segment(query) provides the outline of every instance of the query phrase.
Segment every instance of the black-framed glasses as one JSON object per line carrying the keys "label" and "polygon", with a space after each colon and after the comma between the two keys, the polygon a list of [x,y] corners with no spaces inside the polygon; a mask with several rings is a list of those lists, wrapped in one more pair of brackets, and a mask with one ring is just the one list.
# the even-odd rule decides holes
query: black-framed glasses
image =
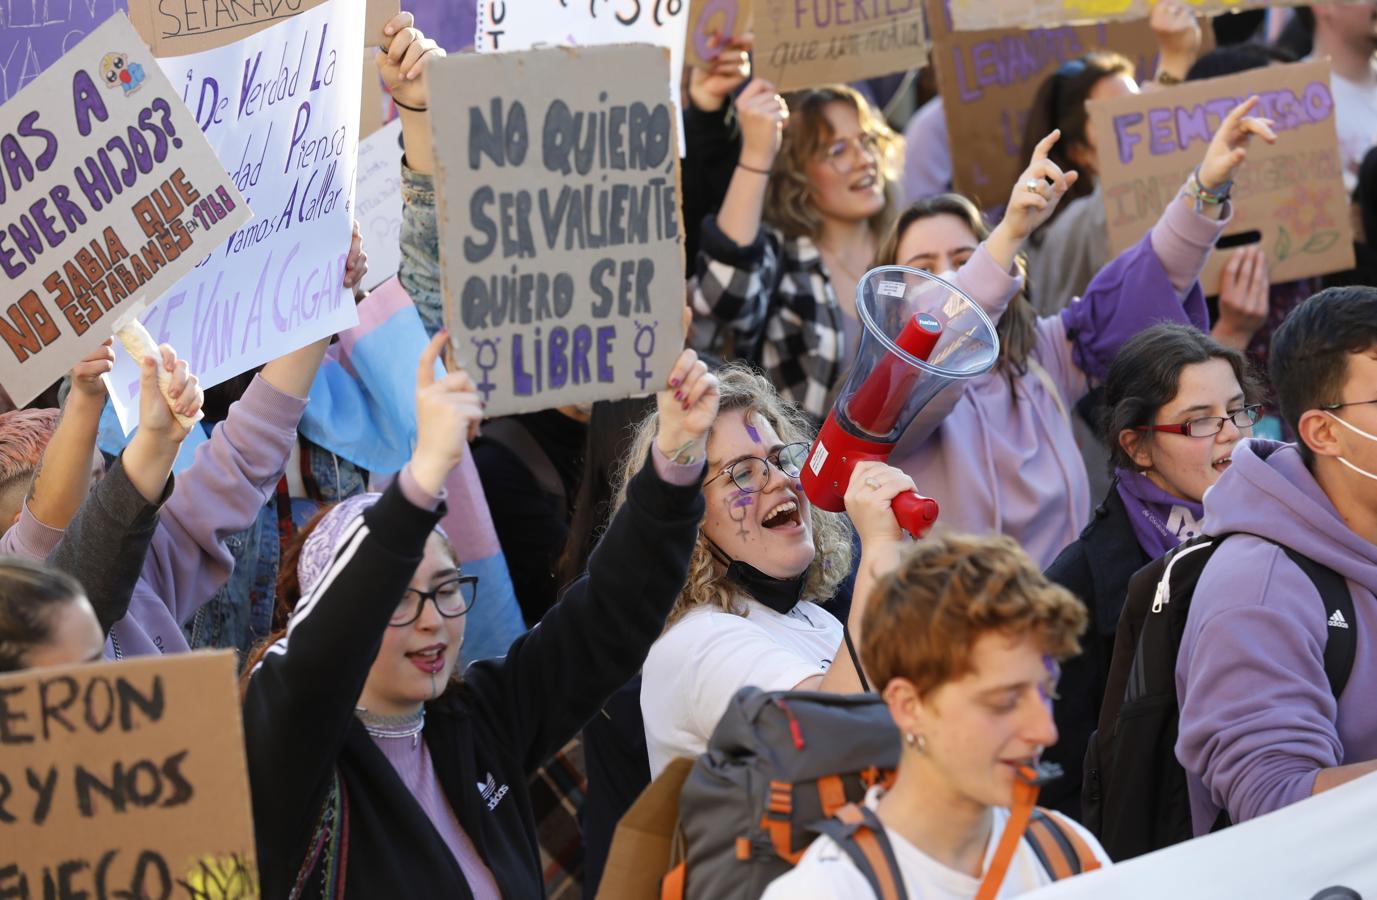
{"label": "black-framed glasses", "polygon": [[1377,404],[1377,397],[1371,400],[1352,401],[1323,405],[1319,407],[1323,411],[1331,411],[1351,406],[1373,404]]}
{"label": "black-framed glasses", "polygon": [[426,600],[433,602],[440,615],[445,618],[456,618],[465,615],[472,607],[476,599],[476,590],[479,579],[474,575],[464,575],[456,568],[451,576],[429,591],[423,591],[407,587],[389,622],[389,626],[402,627],[413,623],[420,617]]}
{"label": "black-framed glasses", "polygon": [[1231,421],[1240,430],[1250,428],[1262,418],[1262,405],[1254,404],[1245,407],[1226,416],[1216,416],[1193,418],[1181,424],[1138,426],[1133,430],[1143,432],[1158,432],[1179,434],[1195,438],[1213,437],[1222,431],[1226,421]]}
{"label": "black-framed glasses", "polygon": [[809,443],[796,442],[784,445],[763,458],[751,456],[744,457],[723,468],[720,472],[704,483],[704,487],[726,474],[735,487],[744,493],[762,492],[768,484],[770,464],[790,478],[798,478],[809,451]]}

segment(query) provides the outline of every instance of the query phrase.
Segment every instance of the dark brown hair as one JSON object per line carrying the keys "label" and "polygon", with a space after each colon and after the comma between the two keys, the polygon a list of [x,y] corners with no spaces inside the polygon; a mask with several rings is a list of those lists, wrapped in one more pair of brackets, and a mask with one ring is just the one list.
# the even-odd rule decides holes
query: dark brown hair
{"label": "dark brown hair", "polygon": [[53,614],[59,606],[86,596],[81,585],[69,575],[45,565],[15,557],[0,557],[0,672],[18,671],[25,668],[24,658],[30,650],[50,639]]}

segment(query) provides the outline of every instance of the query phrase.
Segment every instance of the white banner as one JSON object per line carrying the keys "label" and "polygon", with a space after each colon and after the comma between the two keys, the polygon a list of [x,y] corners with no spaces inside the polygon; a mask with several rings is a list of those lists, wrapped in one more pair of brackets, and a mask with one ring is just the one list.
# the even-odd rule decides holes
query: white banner
{"label": "white banner", "polygon": [[359,144],[356,210],[369,266],[362,286],[369,291],[396,275],[400,264],[400,236],[403,206],[401,191],[401,119],[395,119],[366,138]]}
{"label": "white banner", "polygon": [[[223,48],[159,60],[256,216],[140,316],[157,341],[170,343],[207,388],[315,340],[353,326],[358,321],[351,291],[341,288],[352,226],[361,86],[358,48],[363,40],[363,6],[350,0],[333,0]],[[126,432],[136,424],[138,368],[123,354],[118,354],[111,394]]]}
{"label": "white banner", "polygon": [[1227,900],[1277,898],[1289,900],[1360,900],[1377,896],[1377,830],[1372,826],[1377,814],[1377,778],[1374,774],[1262,817],[1124,863],[1064,881],[1027,895],[1027,900],[1160,900],[1175,897],[1196,900]]}

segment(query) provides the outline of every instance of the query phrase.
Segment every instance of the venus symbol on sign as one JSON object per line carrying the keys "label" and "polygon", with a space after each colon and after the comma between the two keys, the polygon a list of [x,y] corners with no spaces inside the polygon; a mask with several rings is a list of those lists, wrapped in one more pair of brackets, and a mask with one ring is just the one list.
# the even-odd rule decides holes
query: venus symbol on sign
{"label": "venus symbol on sign", "polygon": [[[648,324],[643,324],[637,320],[632,323],[638,329],[632,348],[641,361],[640,368],[633,373],[640,379],[640,386],[643,391],[646,387],[647,383],[654,373],[648,369],[647,360],[654,352],[655,344],[655,330],[658,325],[658,320]],[[642,337],[648,338],[647,345],[643,350]]]}
{"label": "venus symbol on sign", "polygon": [[[475,363],[482,373],[477,387],[482,392],[485,404],[489,399],[496,386],[490,379],[490,371],[497,366],[498,360],[497,345],[502,338],[481,339],[477,338],[470,338],[476,349],[475,358]],[[488,354],[485,360],[485,350]]]}

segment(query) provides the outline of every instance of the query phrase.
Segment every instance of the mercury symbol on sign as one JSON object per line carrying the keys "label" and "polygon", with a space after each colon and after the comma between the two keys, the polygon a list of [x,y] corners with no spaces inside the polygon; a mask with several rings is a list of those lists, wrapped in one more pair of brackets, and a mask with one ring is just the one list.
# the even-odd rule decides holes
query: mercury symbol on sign
{"label": "mercury symbol on sign", "polygon": [[[475,363],[482,373],[481,378],[477,384],[478,389],[483,393],[484,403],[488,401],[496,386],[490,379],[490,372],[498,364],[498,354],[497,345],[502,338],[483,339],[470,338],[476,348]],[[488,352],[485,360],[485,351]]]}
{"label": "mercury symbol on sign", "polygon": [[[637,332],[633,345],[634,351],[641,361],[641,367],[633,373],[640,379],[640,389],[645,390],[647,383],[654,374],[647,366],[647,359],[654,353],[655,345],[655,330],[658,325],[658,320],[648,324],[643,324],[637,320],[633,322]],[[647,338],[646,345],[643,350],[642,343],[642,337]]]}

